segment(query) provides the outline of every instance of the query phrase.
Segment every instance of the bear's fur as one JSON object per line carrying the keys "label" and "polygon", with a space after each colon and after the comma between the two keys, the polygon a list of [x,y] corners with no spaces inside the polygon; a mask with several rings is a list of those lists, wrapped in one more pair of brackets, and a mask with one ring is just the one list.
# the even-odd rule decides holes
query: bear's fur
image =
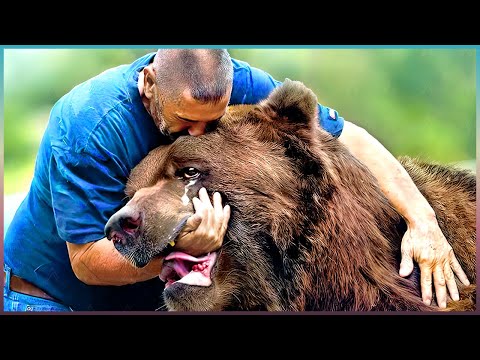
{"label": "bear's fur", "polygon": [[[114,239],[117,249],[137,265],[142,266],[155,255],[171,253],[163,266],[170,271],[163,277],[172,279],[172,268],[189,266],[187,261],[167,245],[179,232],[186,218],[193,213],[192,199],[203,185],[211,195],[218,191],[231,207],[231,217],[223,245],[213,258],[203,259],[211,274],[211,285],[202,287],[170,279],[164,291],[165,304],[168,310],[193,311],[245,310],[291,311],[325,310],[332,311],[438,311],[439,307],[425,305],[421,300],[418,266],[409,278],[399,277],[400,244],[407,225],[385,198],[374,177],[338,140],[320,128],[317,123],[317,99],[312,91],[299,82],[287,80],[258,105],[232,105],[213,132],[197,137],[187,136],[178,138],[173,144],[154,149],[132,172],[126,189],[131,201],[111,218],[106,229],[108,237]],[[476,280],[476,180],[474,174],[468,171],[406,158],[400,160],[435,211],[440,226],[461,265],[473,285]],[[465,286],[457,281],[462,300],[448,302],[447,311],[475,310],[475,285]]]}

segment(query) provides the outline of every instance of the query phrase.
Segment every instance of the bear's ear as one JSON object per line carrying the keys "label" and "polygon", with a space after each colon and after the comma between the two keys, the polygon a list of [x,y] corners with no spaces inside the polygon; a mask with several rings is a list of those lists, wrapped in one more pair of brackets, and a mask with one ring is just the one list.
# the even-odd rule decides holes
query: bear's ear
{"label": "bear's ear", "polygon": [[260,106],[267,109],[270,114],[274,111],[276,121],[292,124],[305,125],[310,126],[317,122],[318,112],[318,101],[316,96],[312,90],[299,81],[294,81],[287,78],[283,83],[272,91],[268,98],[261,102]]}
{"label": "bear's ear", "polygon": [[168,146],[160,146],[150,151],[132,170],[129,175],[125,190],[125,194],[131,199],[135,193],[135,192],[143,188],[154,186],[159,179],[162,172],[165,172],[166,168],[165,162],[168,154],[168,149],[172,146],[166,145]]}

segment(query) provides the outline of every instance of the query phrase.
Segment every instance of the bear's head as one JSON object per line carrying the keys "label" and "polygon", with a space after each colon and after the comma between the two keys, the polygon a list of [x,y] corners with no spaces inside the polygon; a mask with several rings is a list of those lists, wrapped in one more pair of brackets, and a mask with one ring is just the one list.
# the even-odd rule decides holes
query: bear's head
{"label": "bear's head", "polygon": [[[385,238],[400,239],[393,225],[400,219],[376,185],[374,177],[337,140],[318,125],[317,99],[313,92],[301,83],[288,79],[259,104],[230,106],[214,131],[198,137],[182,136],[172,143],[153,150],[131,173],[126,191],[131,201],[111,217],[106,227],[107,238],[114,240],[116,249],[137,266],[143,266],[155,256],[165,255],[163,271],[160,276],[166,283],[164,296],[167,309],[185,311],[260,310],[278,311],[329,308],[367,308],[377,301],[374,295],[365,297],[366,304],[356,304],[354,299],[363,287],[372,287],[372,274],[368,262],[381,263],[381,271],[397,274],[391,243]],[[225,203],[231,206],[231,217],[221,250],[198,258],[193,257],[172,247],[187,218],[194,213],[192,200],[204,186],[210,195],[219,191]],[[397,275],[398,282],[407,281]]]}

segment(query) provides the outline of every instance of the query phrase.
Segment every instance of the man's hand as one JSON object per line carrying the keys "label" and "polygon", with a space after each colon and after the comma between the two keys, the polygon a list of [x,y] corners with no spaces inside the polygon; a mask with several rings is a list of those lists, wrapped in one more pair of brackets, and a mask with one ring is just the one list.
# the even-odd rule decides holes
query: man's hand
{"label": "man's hand", "polygon": [[453,250],[440,229],[436,220],[414,225],[410,225],[402,240],[401,247],[402,258],[399,272],[400,276],[405,277],[411,274],[413,270],[413,259],[417,262],[419,266],[421,274],[421,289],[423,302],[428,305],[431,305],[432,295],[432,275],[438,307],[442,308],[446,308],[447,298],[447,287],[450,295],[453,300],[459,300],[459,294],[455,279],[454,273],[458,276],[459,280],[465,285],[469,285],[470,283],[454,254]]}
{"label": "man's hand", "polygon": [[175,248],[184,251],[193,256],[198,256],[216,250],[222,245],[230,216],[230,209],[229,204],[222,208],[222,200],[219,193],[214,193],[213,198],[213,207],[205,188],[201,188],[199,192],[199,197],[194,197],[192,200],[196,213],[188,219],[186,224],[179,236],[176,243]]}
{"label": "man's hand", "polygon": [[441,308],[446,308],[447,292],[447,287],[453,300],[458,300],[459,296],[454,276],[454,272],[463,284],[468,286],[469,282],[455,256],[452,248],[447,241],[438,225],[434,211],[430,205],[418,189],[403,166],[398,161],[384,146],[364,129],[345,120],[344,129],[339,139],[352,153],[356,158],[363,162],[376,177],[382,190],[390,202],[408,223],[408,229],[403,238],[401,246],[402,257],[399,274],[404,277],[410,275],[413,270],[413,261],[417,262],[420,268],[422,300],[429,305],[432,299],[432,275],[437,301]]}

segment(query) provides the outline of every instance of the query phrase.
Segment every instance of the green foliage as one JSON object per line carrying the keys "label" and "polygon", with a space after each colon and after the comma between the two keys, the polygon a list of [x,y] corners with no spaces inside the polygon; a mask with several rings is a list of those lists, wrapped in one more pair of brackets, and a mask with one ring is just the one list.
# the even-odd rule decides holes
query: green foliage
{"label": "green foliage", "polygon": [[[475,50],[461,49],[229,49],[231,56],[269,72],[276,79],[282,81],[286,78],[302,81],[316,93],[320,103],[335,108],[344,118],[365,128],[387,147],[395,155],[417,156],[442,162],[457,162],[475,158]],[[154,49],[6,49],[4,53],[4,192],[9,193],[27,190],[33,170],[36,152],[48,119],[50,108],[62,95],[79,83],[111,67],[130,62]]]}
{"label": "green foliage", "polygon": [[74,86],[83,81],[111,67],[130,62],[154,49],[139,50],[135,49],[99,49],[95,50],[85,49],[44,49],[38,50],[28,49],[12,50],[6,49],[4,53],[4,135],[4,194],[28,190],[33,170],[36,153],[48,120],[50,110],[54,103]]}
{"label": "green foliage", "polygon": [[316,93],[320,103],[335,108],[344,118],[365,128],[396,156],[403,155],[426,157],[443,162],[452,162],[475,158],[475,122],[476,110],[475,49],[469,49],[274,49],[257,49],[251,50],[231,49],[231,55],[266,71],[279,81],[289,78],[302,81]]}

